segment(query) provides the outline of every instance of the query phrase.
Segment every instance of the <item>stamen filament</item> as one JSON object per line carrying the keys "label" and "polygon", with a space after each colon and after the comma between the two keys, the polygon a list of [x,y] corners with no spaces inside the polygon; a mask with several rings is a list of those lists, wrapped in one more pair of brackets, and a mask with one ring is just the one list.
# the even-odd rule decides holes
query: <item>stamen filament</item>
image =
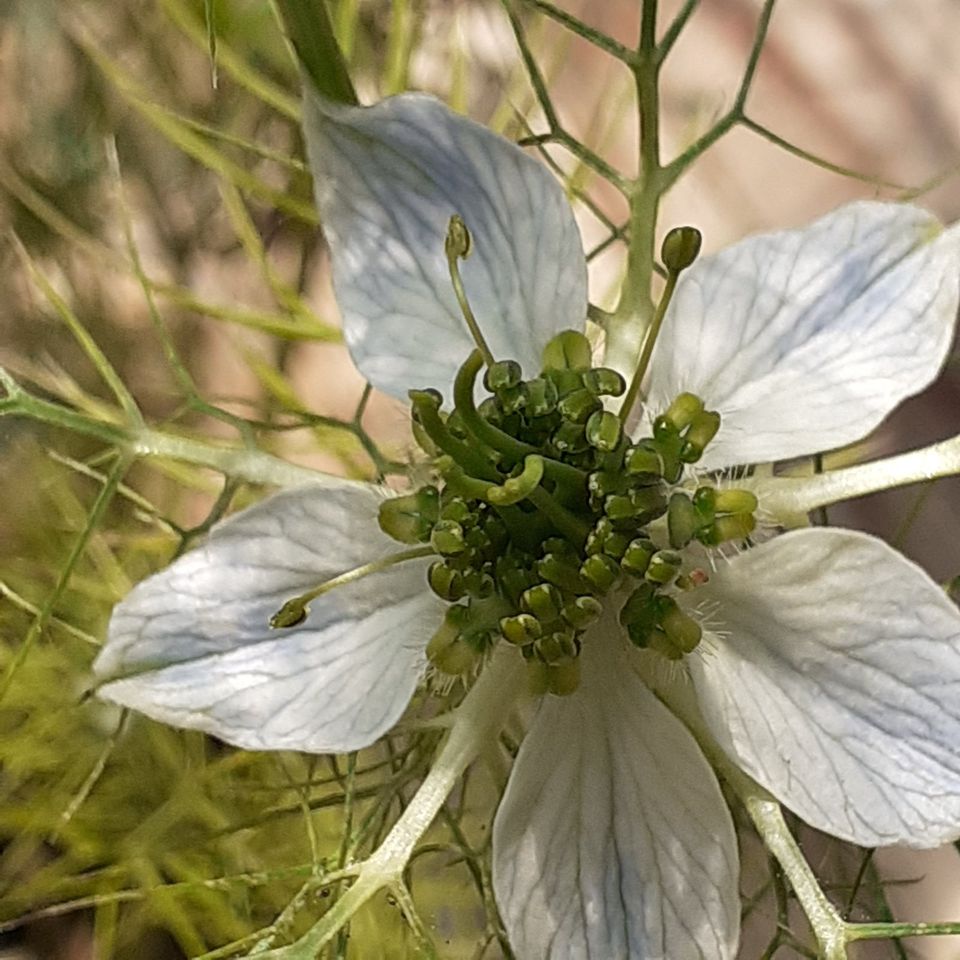
{"label": "stamen filament", "polygon": [[287,601],[270,619],[269,624],[271,628],[277,629],[297,626],[305,620],[309,612],[307,605],[318,597],[338,587],[343,586],[407,561],[433,556],[435,552],[431,546],[423,546],[395,553],[344,572],[320,584],[311,590]]}
{"label": "stamen filament", "polygon": [[671,300],[680,274],[693,263],[699,253],[702,235],[693,227],[685,226],[671,229],[665,237],[661,249],[661,257],[667,272],[665,288],[657,306],[643,343],[641,354],[619,413],[620,420],[625,425],[639,393],[642,381],[645,375],[668,307]]}
{"label": "stamen filament", "polygon": [[421,425],[433,443],[457,463],[468,470],[474,476],[499,484],[504,479],[489,461],[478,451],[454,437],[447,428],[440,417],[437,403],[431,394],[421,391],[410,391],[411,402]]}
{"label": "stamen filament", "polygon": [[495,361],[491,351],[485,340],[468,300],[459,271],[458,261],[470,255],[472,244],[471,236],[462,218],[455,214],[450,219],[445,244],[445,249],[451,280],[456,297],[465,321],[487,367],[492,366]]}

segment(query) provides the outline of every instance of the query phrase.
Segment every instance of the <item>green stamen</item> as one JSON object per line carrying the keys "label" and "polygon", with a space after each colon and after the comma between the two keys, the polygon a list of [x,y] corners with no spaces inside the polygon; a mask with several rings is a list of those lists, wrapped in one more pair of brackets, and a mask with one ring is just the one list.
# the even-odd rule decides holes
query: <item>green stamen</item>
{"label": "green stamen", "polygon": [[485,340],[468,301],[459,270],[458,260],[469,257],[472,247],[472,240],[469,230],[461,217],[455,214],[450,218],[445,243],[445,249],[451,280],[463,317],[487,367],[491,367],[496,362]]}
{"label": "green stamen", "polygon": [[295,627],[305,621],[309,613],[309,603],[324,594],[336,588],[359,580],[367,576],[381,572],[401,563],[434,555],[433,547],[425,546],[396,553],[372,562],[356,567],[326,581],[309,591],[287,601],[283,605],[270,619],[269,624],[271,628],[278,629]]}

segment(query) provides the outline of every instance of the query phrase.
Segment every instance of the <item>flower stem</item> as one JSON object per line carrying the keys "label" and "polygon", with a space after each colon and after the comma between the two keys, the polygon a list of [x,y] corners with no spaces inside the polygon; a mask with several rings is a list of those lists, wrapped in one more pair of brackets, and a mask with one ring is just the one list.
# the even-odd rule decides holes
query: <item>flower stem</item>
{"label": "flower stem", "polygon": [[883,490],[960,474],[960,435],[927,447],[868,463],[800,478],[769,478],[754,482],[753,486],[759,496],[762,507],[778,518],[794,517],[837,502],[852,499]]}

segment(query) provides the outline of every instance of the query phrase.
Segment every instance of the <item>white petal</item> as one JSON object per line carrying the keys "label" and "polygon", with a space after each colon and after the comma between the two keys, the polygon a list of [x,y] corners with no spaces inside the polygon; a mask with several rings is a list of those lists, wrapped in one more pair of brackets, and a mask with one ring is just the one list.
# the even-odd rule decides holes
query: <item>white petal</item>
{"label": "white petal", "polygon": [[114,610],[107,641],[93,668],[103,684],[98,695],[173,725],[202,730],[247,749],[289,749],[316,752],[341,752],[366,746],[391,727],[406,706],[421,673],[424,647],[439,619],[441,606],[425,586],[424,560],[408,562],[335,589],[312,602],[306,623],[289,629],[270,629],[269,620],[285,601],[338,574],[400,549],[377,526],[376,513],[381,497],[374,487],[347,484],[337,489],[309,487],[282,492],[216,526],[206,543],[141,583]]}
{"label": "white petal", "polygon": [[749,551],[720,568],[702,594],[706,606],[715,599],[718,636],[701,646],[689,662],[704,715],[720,745],[753,777],[811,825],[865,847],[902,842],[930,847],[960,835],[960,612],[926,574],[878,539],[850,531],[808,529],[790,533]]}
{"label": "white petal", "polygon": [[721,960],[735,956],[739,932],[738,857],[732,822],[711,768],[683,725],[656,699],[623,658],[618,638],[591,634],[585,643],[582,686],[569,698],[546,697],[521,748],[495,822],[493,840],[493,880],[495,893],[511,944],[522,960]]}
{"label": "white petal", "polygon": [[332,104],[307,90],[304,127],[322,223],[331,248],[335,291],[343,317],[346,339],[357,367],[375,387],[406,400],[407,389],[431,386],[446,392],[457,369],[474,346],[453,292],[443,246],[450,216],[460,214],[473,236],[473,251],[460,265],[464,284],[479,326],[496,358],[519,360],[528,376],[539,372],[542,347],[558,330],[583,328],[586,314],[586,269],[579,233],[562,189],[545,168],[503,138],[454,113],[434,98],[406,93],[364,109]]}
{"label": "white petal", "polygon": [[681,391],[692,390],[723,417],[721,428],[701,463],[705,468],[773,461],[838,447],[863,437],[905,398],[919,392],[934,379],[947,353],[957,312],[960,277],[960,231],[942,231],[930,213],[907,205],[862,202],[845,206],[802,229],[752,237],[695,264],[681,278],[653,357],[649,407],[656,415]]}

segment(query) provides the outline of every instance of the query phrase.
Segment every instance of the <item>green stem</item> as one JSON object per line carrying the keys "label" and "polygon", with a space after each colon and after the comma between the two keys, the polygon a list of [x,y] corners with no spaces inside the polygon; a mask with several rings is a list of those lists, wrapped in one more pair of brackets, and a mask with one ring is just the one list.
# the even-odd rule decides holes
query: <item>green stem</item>
{"label": "green stem", "polygon": [[327,98],[336,102],[355,105],[359,102],[344,59],[336,40],[326,5],[326,0],[273,0],[289,39],[304,70],[318,91]]}

